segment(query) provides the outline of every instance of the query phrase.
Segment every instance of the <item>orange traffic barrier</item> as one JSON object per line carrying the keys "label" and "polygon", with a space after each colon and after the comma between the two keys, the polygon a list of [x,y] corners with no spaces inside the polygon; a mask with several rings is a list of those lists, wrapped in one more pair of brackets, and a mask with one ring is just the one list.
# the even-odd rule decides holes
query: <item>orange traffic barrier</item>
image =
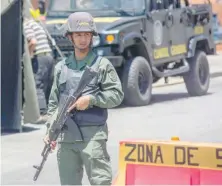
{"label": "orange traffic barrier", "polygon": [[212,143],[201,143],[181,142],[178,137],[171,137],[172,141],[124,141],[120,142],[119,153],[119,170],[118,175],[112,185],[161,185],[165,184],[170,185],[222,185],[222,144]]}

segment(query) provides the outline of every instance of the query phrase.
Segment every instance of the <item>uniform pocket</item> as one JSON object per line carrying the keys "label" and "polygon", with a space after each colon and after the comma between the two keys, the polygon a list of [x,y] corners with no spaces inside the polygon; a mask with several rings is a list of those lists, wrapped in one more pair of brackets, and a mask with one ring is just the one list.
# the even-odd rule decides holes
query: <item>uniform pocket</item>
{"label": "uniform pocket", "polygon": [[98,140],[94,141],[90,141],[87,146],[88,150],[87,151],[92,153],[88,154],[90,158],[86,158],[88,157],[86,156],[84,163],[85,162],[86,171],[91,185],[111,185],[112,179],[112,171],[111,167],[110,158],[107,151],[106,146],[106,141],[104,140]]}
{"label": "uniform pocket", "polygon": [[105,140],[95,140],[97,141],[93,141],[91,157],[93,159],[97,159],[104,158],[109,161],[110,159],[110,157],[107,150],[107,145]]}

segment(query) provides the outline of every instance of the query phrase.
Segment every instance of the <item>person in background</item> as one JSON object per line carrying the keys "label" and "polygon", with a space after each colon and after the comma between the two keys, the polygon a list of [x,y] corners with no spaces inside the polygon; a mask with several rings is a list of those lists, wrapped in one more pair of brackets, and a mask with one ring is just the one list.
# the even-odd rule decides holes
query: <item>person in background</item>
{"label": "person in background", "polygon": [[32,16],[33,17],[25,18],[24,21],[24,34],[28,42],[29,50],[31,58],[35,82],[36,84],[37,94],[39,105],[41,117],[39,119],[36,123],[44,123],[47,119],[47,107],[49,95],[51,88],[51,81],[52,73],[54,65],[54,60],[52,56],[52,50],[51,50],[47,35],[44,29],[39,22],[40,20],[39,21],[40,16],[37,16],[32,13],[34,12],[31,8],[30,12]]}
{"label": "person in background", "polygon": [[42,21],[45,21],[46,19],[46,14],[47,2],[49,1],[45,0],[39,0],[38,3],[38,7],[40,16]]}

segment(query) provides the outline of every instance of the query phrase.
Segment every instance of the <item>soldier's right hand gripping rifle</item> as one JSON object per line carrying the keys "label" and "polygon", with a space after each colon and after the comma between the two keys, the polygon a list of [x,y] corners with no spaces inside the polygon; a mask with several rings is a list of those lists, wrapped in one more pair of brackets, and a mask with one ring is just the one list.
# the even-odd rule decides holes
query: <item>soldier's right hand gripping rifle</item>
{"label": "soldier's right hand gripping rifle", "polygon": [[90,67],[86,67],[84,73],[83,73],[80,81],[77,87],[67,98],[63,107],[59,113],[58,112],[57,118],[50,128],[49,139],[49,140],[48,144],[45,144],[44,148],[41,154],[42,158],[42,160],[39,166],[34,165],[33,167],[36,169],[37,169],[33,179],[35,181],[37,180],[40,173],[46,161],[48,156],[52,149],[52,142],[55,142],[61,133],[66,121],[69,116],[69,112],[67,112],[68,108],[74,103],[76,102],[78,98],[79,98],[86,87],[97,74],[97,72],[93,71]]}

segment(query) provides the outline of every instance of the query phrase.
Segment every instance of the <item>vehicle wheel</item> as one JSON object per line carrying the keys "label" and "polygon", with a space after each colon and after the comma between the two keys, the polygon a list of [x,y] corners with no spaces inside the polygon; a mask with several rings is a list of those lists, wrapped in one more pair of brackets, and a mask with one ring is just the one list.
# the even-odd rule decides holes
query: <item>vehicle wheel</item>
{"label": "vehicle wheel", "polygon": [[152,89],[152,83],[153,81],[152,76],[152,72],[149,64],[147,60],[143,57],[138,56],[140,57],[136,57],[131,60],[126,62],[124,67],[123,74],[123,79],[122,79],[124,94],[125,94],[124,98],[124,102],[126,105],[135,106],[141,106],[148,105],[151,99]]}
{"label": "vehicle wheel", "polygon": [[187,90],[190,96],[201,96],[206,94],[208,90],[210,81],[210,73],[208,60],[206,54],[202,51],[197,51],[194,57],[193,57],[187,60],[190,65],[190,71],[188,72],[183,76]]}

